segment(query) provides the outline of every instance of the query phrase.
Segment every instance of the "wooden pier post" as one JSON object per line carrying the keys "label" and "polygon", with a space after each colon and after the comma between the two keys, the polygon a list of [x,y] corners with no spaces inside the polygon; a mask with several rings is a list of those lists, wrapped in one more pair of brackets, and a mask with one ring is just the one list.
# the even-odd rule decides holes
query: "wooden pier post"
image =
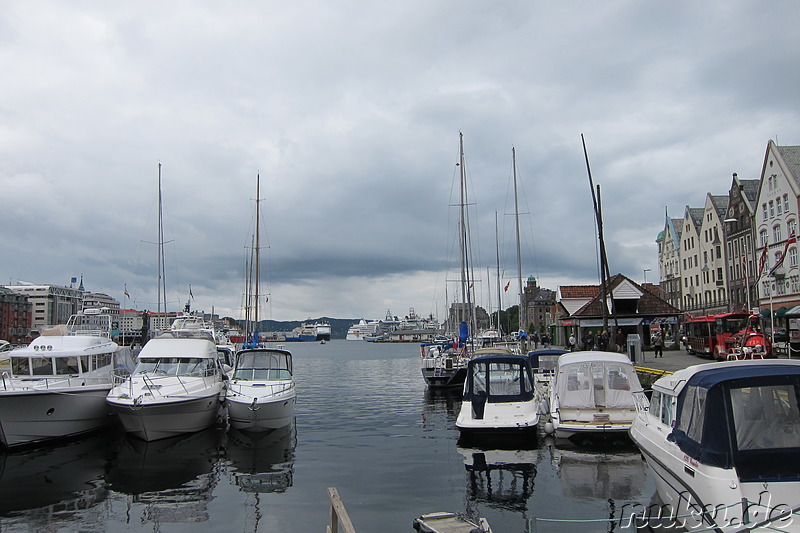
{"label": "wooden pier post", "polygon": [[327,533],[339,533],[339,524],[342,524],[343,533],[356,533],[343,502],[340,497],[338,491],[335,487],[328,487],[328,491],[330,503],[330,514],[329,523],[327,527]]}

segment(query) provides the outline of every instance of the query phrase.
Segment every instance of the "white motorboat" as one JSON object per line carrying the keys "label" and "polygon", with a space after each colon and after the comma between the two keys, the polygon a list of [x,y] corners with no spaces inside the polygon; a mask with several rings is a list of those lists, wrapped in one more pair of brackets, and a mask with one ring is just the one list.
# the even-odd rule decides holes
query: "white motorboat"
{"label": "white motorboat", "polygon": [[296,400],[296,390],[293,378],[292,357],[291,353],[282,349],[256,347],[240,350],[236,356],[236,362],[226,394],[226,403],[229,421],[232,427],[239,430],[261,431],[277,429],[290,424],[294,418],[294,407]]}
{"label": "white motorboat", "polygon": [[199,431],[215,424],[225,392],[225,383],[222,370],[218,361],[216,347],[211,337],[201,334],[195,337],[173,330],[147,342],[139,354],[134,372],[111,390],[106,399],[113,411],[117,413],[126,431],[146,441],[151,441]]}
{"label": "white motorboat", "polygon": [[748,360],[695,365],[661,378],[655,382],[649,403],[639,394],[638,414],[630,430],[631,438],[640,449],[652,473],[658,495],[665,507],[660,508],[661,517],[644,516],[645,519],[667,518],[688,530],[719,531],[800,531],[800,372],[800,360]]}
{"label": "white motorboat", "polygon": [[499,353],[492,355],[482,355],[469,361],[461,406],[456,425],[463,435],[510,433],[536,432],[539,419],[539,410],[540,400],[536,394],[529,358],[525,356]]}
{"label": "white motorboat", "polygon": [[6,448],[85,433],[99,428],[114,420],[105,402],[106,395],[113,385],[112,371],[116,368],[122,370],[133,367],[129,348],[121,347],[110,339],[111,317],[105,310],[87,309],[70,317],[66,325],[52,328],[25,347],[8,352],[11,372],[3,372],[0,390],[0,441]]}
{"label": "white motorboat", "polygon": [[640,392],[642,388],[632,363],[625,354],[596,351],[566,353],[558,358],[558,366],[550,387],[549,410],[556,438],[573,439],[627,437],[627,433],[636,415],[636,403],[634,393]]}

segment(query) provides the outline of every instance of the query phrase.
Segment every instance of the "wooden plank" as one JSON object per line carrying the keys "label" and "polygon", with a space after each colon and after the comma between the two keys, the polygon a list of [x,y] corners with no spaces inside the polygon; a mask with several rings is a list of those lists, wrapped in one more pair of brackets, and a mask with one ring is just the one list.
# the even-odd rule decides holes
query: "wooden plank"
{"label": "wooden plank", "polygon": [[345,507],[339,495],[338,490],[334,487],[329,487],[328,490],[330,503],[331,505],[329,531],[332,533],[338,533],[338,525],[341,523],[344,533],[356,533],[355,529],[352,523]]}

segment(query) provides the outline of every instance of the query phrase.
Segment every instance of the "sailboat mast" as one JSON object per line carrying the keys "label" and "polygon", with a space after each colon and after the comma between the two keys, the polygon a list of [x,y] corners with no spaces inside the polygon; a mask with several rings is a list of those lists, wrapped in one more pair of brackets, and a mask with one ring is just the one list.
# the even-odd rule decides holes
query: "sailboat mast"
{"label": "sailboat mast", "polygon": [[461,303],[459,315],[459,322],[464,322],[466,310],[465,306],[467,302],[467,284],[466,261],[466,243],[467,239],[466,230],[466,218],[465,214],[466,196],[463,139],[463,133],[459,132],[459,156],[460,178],[460,220],[459,224],[460,230],[460,262],[461,284]]}
{"label": "sailboat mast", "polygon": [[161,164],[159,161],[158,166],[158,241],[157,245],[158,249],[158,297],[157,310],[160,318],[162,310],[162,300],[164,303],[164,312],[166,312],[166,295],[165,272],[164,244],[163,221],[162,188]]}
{"label": "sailboat mast", "polygon": [[254,318],[255,320],[254,331],[257,335],[259,331],[259,296],[260,274],[260,237],[259,233],[260,221],[260,172],[257,176],[256,213],[255,228],[255,260],[254,271],[255,275],[254,292]]}
{"label": "sailboat mast", "polygon": [[519,331],[526,331],[527,319],[526,312],[526,308],[524,304],[524,296],[522,278],[521,256],[520,251],[521,247],[520,240],[519,217],[517,182],[517,171],[516,164],[515,147],[512,146],[512,161],[514,188],[515,212],[515,224],[516,242],[519,298]]}
{"label": "sailboat mast", "polygon": [[497,304],[497,314],[496,327],[499,333],[501,331],[500,318],[500,314],[502,306],[502,302],[500,270],[499,236],[498,233],[498,212],[495,210],[495,226],[496,248],[496,274]]}

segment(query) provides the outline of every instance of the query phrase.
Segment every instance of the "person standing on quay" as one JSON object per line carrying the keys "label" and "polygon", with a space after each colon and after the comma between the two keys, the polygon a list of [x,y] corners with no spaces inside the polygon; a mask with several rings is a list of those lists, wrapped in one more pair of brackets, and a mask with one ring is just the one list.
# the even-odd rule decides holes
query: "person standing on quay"
{"label": "person standing on quay", "polygon": [[625,353],[626,349],[626,337],[622,331],[619,327],[615,336],[615,340],[616,350],[620,353]]}
{"label": "person standing on quay", "polygon": [[663,357],[663,338],[660,332],[656,332],[654,335],[653,340],[654,351],[655,353],[654,357]]}

